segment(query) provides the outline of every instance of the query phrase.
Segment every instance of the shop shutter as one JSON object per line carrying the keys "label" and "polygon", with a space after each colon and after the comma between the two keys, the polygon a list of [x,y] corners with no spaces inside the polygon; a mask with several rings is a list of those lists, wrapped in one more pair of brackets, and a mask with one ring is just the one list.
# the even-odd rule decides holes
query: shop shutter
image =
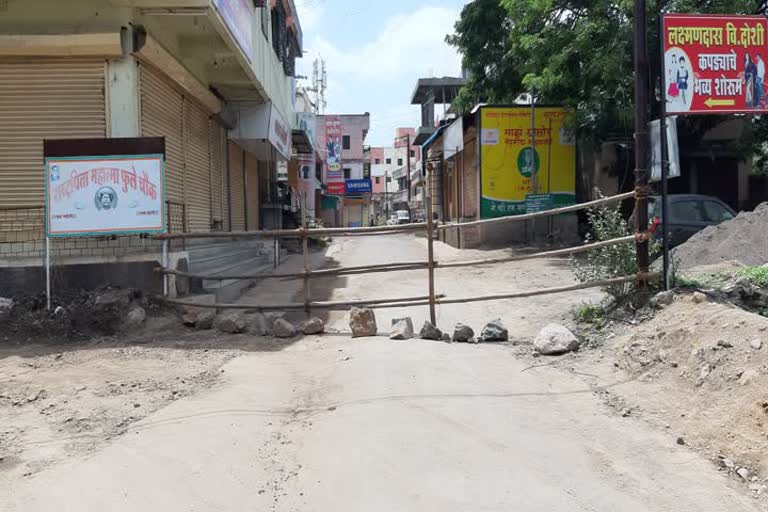
{"label": "shop shutter", "polygon": [[209,231],[211,226],[211,199],[210,148],[209,120],[205,110],[194,101],[185,97],[184,106],[184,153],[186,176],[185,196],[187,207],[186,209],[190,231],[196,232]]}
{"label": "shop shutter", "polygon": [[258,160],[250,153],[246,153],[246,171],[247,195],[246,193],[247,206],[246,210],[248,219],[247,226],[248,230],[259,230],[259,208],[258,193],[259,189],[258,172]]}
{"label": "shop shutter", "polygon": [[227,219],[225,207],[227,203],[225,199],[226,159],[226,132],[220,124],[220,123],[212,119],[210,122],[210,137],[211,159],[210,172],[212,212],[212,224],[218,228],[223,229],[227,229],[226,223]]}
{"label": "shop shutter", "polygon": [[24,59],[0,59],[0,207],[40,206],[44,204],[44,173],[43,140],[61,138],[100,138],[106,136],[105,95],[105,63],[103,59],[28,58]]}
{"label": "shop shutter", "polygon": [[244,190],[244,174],[243,149],[231,142],[228,144],[229,156],[229,196],[231,212],[231,231],[240,231],[245,230],[245,213]]}
{"label": "shop shutter", "polygon": [[151,137],[165,137],[166,154],[165,169],[165,179],[166,201],[184,205],[184,151],[182,126],[183,106],[183,97],[157,70],[141,64],[140,68],[141,98],[141,130],[142,136]]}
{"label": "shop shutter", "polygon": [[462,162],[463,166],[462,171],[461,189],[463,194],[461,204],[463,210],[462,215],[465,218],[477,217],[478,209],[479,194],[477,185],[478,183],[478,174],[476,144],[476,139],[465,142],[465,148],[462,157]]}

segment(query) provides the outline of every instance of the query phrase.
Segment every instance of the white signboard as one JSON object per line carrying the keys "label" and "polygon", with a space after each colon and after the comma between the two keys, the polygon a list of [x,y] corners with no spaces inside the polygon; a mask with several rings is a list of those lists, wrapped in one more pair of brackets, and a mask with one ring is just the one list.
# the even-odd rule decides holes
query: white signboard
{"label": "white signboard", "polygon": [[499,144],[499,130],[496,128],[484,128],[481,132],[481,144],[485,146],[494,146]]}
{"label": "white signboard", "polygon": [[277,150],[280,153],[287,159],[291,158],[292,135],[291,130],[278,111],[272,105],[271,110],[270,121],[268,129],[268,139]]}
{"label": "white signboard", "polygon": [[446,130],[443,139],[443,146],[444,158],[448,159],[464,149],[463,117],[458,117]]}
{"label": "white signboard", "polygon": [[126,157],[71,157],[46,159],[47,233],[52,237],[88,236],[109,234],[156,233],[165,231],[164,214],[164,164],[162,155],[143,155]]}
{"label": "white signboard", "polygon": [[[667,118],[667,142],[669,163],[668,178],[680,177],[679,151],[677,133],[677,116],[671,116]],[[651,151],[651,176],[650,181],[654,182],[660,181],[662,177],[661,162],[661,143],[660,120],[654,120],[649,123],[650,127]]]}

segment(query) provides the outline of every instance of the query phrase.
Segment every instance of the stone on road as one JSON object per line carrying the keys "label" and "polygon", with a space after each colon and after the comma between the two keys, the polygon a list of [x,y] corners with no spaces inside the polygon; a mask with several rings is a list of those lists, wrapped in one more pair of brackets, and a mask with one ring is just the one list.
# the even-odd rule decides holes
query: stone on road
{"label": "stone on road", "polygon": [[410,317],[398,319],[392,319],[392,326],[389,338],[395,340],[407,340],[413,338],[414,332],[413,323]]}
{"label": "stone on road", "polygon": [[534,341],[534,347],[540,354],[547,355],[558,355],[578,349],[579,345],[579,341],[572,332],[562,325],[552,323],[545,326],[536,337]]}
{"label": "stone on road", "polygon": [[507,342],[509,337],[507,328],[502,323],[501,319],[497,319],[488,323],[481,332],[480,341],[485,342]]}
{"label": "stone on road", "polygon": [[470,342],[474,335],[474,330],[469,326],[462,323],[456,324],[452,338],[452,341],[457,342]]}
{"label": "stone on road", "polygon": [[441,330],[428,321],[425,321],[420,331],[419,338],[427,340],[442,340],[443,334]]}
{"label": "stone on road", "polygon": [[375,336],[377,333],[377,327],[375,315],[371,309],[365,308],[353,308],[350,313],[350,327],[352,331],[353,337],[366,337]]}
{"label": "stone on road", "polygon": [[302,332],[306,335],[313,335],[320,334],[324,332],[325,327],[324,323],[322,319],[317,317],[312,317],[304,322],[302,325]]}

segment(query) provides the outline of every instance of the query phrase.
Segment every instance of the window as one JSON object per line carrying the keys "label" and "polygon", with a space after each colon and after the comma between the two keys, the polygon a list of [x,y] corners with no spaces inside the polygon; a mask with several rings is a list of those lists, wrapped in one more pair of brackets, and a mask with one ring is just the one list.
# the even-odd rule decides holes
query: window
{"label": "window", "polygon": [[410,156],[411,158],[415,158],[416,157],[416,153],[415,150],[410,150]]}
{"label": "window", "polygon": [[376,185],[380,184],[380,177],[375,177],[375,184],[378,184]]}
{"label": "window", "polygon": [[344,135],[342,139],[342,149],[347,150],[351,149],[351,145],[350,136],[346,135]]}
{"label": "window", "polygon": [[402,166],[403,164],[403,160],[402,158],[398,158],[397,160],[397,164],[398,166]]}
{"label": "window", "polygon": [[351,178],[351,169],[349,168],[344,168],[343,171],[344,175],[344,179],[346,180]]}
{"label": "window", "polygon": [[392,161],[392,159],[390,158],[386,158],[386,163],[387,165],[391,165]]}
{"label": "window", "polygon": [[722,205],[714,201],[703,201],[703,207],[706,219],[710,222],[715,223],[719,223],[733,218],[733,214]]}
{"label": "window", "polygon": [[381,163],[381,159],[377,158],[375,160],[375,164],[378,165]]}
{"label": "window", "polygon": [[704,221],[699,206],[699,202],[695,200],[686,200],[682,201],[674,201],[670,206],[671,220],[681,222],[700,222]]}

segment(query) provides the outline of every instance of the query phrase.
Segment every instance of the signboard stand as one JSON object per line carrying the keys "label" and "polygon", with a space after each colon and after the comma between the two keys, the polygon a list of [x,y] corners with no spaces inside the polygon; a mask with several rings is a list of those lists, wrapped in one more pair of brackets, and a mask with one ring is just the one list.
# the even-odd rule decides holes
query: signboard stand
{"label": "signboard stand", "polygon": [[664,78],[665,68],[665,47],[663,43],[665,35],[664,24],[664,16],[660,13],[658,22],[659,32],[660,49],[661,55],[660,66],[660,140],[661,158],[660,162],[661,168],[661,195],[662,199],[661,222],[663,228],[662,237],[663,279],[664,290],[670,290],[670,283],[669,226],[668,220],[669,216],[668,193],[669,161],[667,119],[667,101],[666,82]]}
{"label": "signboard stand", "polygon": [[[82,139],[44,140],[46,199],[45,209],[46,219],[45,252],[46,305],[49,311],[52,306],[51,260],[51,238],[63,238],[164,233],[168,230],[165,214],[164,172],[165,138],[108,138],[104,139]],[[168,268],[168,242],[164,241],[162,251],[162,264]],[[169,294],[167,274],[163,281],[164,294]]]}

